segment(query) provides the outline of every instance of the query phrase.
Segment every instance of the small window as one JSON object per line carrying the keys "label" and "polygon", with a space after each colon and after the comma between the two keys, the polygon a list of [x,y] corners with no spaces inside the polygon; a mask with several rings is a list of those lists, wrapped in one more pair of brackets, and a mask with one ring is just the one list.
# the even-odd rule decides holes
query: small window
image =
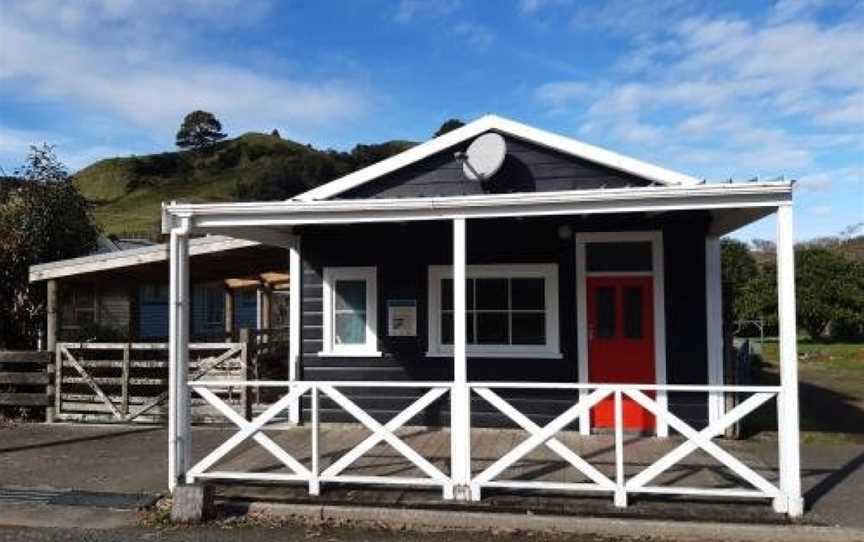
{"label": "small window", "polygon": [[324,283],[324,347],[321,355],[380,356],[377,346],[377,269],[373,267],[346,267],[344,268],[325,268],[323,273]]}
{"label": "small window", "polygon": [[224,291],[218,288],[212,287],[207,287],[204,292],[205,314],[205,320],[208,325],[218,325],[224,323]]}
{"label": "small window", "polygon": [[611,287],[600,287],[596,289],[595,297],[596,311],[596,337],[599,339],[607,339],[614,338],[616,334],[616,311],[615,288]]}
{"label": "small window", "polygon": [[76,329],[96,322],[96,300],[95,285],[91,284],[74,284],[66,295],[62,305],[62,327],[72,329]]}
{"label": "small window", "polygon": [[644,335],[643,325],[644,315],[643,288],[636,286],[624,287],[624,302],[623,315],[624,337],[631,339],[642,339]]}
{"label": "small window", "polygon": [[[557,294],[557,266],[553,264],[516,264],[508,265],[467,266],[466,289],[466,340],[468,353],[472,355],[505,356],[514,355],[521,356],[558,357]],[[430,271],[430,290],[429,355],[446,355],[452,353],[454,320],[452,266],[431,266]]]}

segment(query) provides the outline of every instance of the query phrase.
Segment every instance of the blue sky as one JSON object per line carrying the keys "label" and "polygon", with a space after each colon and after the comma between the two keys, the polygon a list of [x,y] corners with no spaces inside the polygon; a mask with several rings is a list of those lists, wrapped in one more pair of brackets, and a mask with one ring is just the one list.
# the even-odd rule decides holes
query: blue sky
{"label": "blue sky", "polygon": [[[833,234],[864,219],[864,2],[813,0],[753,2],[534,0],[492,1],[426,0],[321,2],[261,0],[83,1],[4,0],[0,16],[0,165],[8,172],[20,163],[29,144],[44,141],[56,144],[61,158],[74,170],[103,157],[169,150],[183,114],[198,107],[217,113],[229,135],[278,128],[283,136],[320,146],[347,149],[359,142],[426,138],[449,116],[470,120],[490,111],[713,181],[777,178],[797,179],[796,212],[798,238]],[[774,237],[770,220],[741,231],[743,237]]]}

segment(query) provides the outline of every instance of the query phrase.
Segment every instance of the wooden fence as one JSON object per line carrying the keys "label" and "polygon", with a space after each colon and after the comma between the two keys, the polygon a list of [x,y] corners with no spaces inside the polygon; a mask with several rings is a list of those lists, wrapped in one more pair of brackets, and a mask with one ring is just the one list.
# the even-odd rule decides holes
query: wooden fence
{"label": "wooden fence", "polygon": [[[55,416],[57,420],[84,422],[130,422],[161,423],[167,418],[168,378],[167,343],[58,343],[55,364],[57,391],[55,398]],[[204,376],[221,381],[242,380],[250,376],[246,344],[234,342],[220,343],[190,343],[190,381]],[[219,393],[228,401],[236,404],[250,416],[249,400],[244,390],[227,386]],[[210,416],[209,410],[197,401],[193,405],[193,418],[205,422]]]}
{"label": "wooden fence", "polygon": [[[58,343],[55,364],[57,391],[53,399],[56,420],[83,422],[162,423],[167,419],[168,377],[168,343]],[[190,344],[189,381],[205,377],[209,381],[224,381],[226,385],[218,390],[220,397],[239,410],[247,419],[251,417],[255,406],[267,400],[267,395],[243,386],[232,386],[230,382],[262,378],[287,378],[287,329],[241,330],[239,342],[203,342]],[[193,397],[192,410],[193,421],[204,422],[219,417],[218,413],[202,400]]]}
{"label": "wooden fence", "polygon": [[47,352],[21,351],[0,351],[0,407],[12,407],[45,408],[46,421],[53,421],[53,401],[54,389],[52,383],[52,378],[54,367],[51,363],[51,355]]}

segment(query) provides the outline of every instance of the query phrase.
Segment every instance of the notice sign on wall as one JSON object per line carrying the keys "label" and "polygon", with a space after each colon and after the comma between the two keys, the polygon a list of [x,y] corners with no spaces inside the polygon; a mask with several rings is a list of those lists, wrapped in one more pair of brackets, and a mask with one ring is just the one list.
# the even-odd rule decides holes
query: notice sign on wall
{"label": "notice sign on wall", "polygon": [[416,300],[403,299],[403,300],[387,300],[388,314],[388,336],[417,336],[417,304]]}

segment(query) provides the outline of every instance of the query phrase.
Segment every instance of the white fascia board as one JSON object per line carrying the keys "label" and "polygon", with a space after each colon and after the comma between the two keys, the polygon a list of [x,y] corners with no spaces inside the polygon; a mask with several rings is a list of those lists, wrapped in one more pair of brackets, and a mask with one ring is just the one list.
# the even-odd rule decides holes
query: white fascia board
{"label": "white fascia board", "polygon": [[[149,247],[132,249],[50,262],[29,267],[29,281],[33,282],[119,268],[128,267],[168,260],[168,244],[160,244]],[[258,242],[222,236],[209,236],[204,238],[192,239],[189,244],[189,252],[190,256],[205,254],[258,245]]]}
{"label": "white fascia board", "polygon": [[195,228],[201,229],[249,226],[286,226],[320,224],[337,224],[469,218],[639,212],[656,212],[682,210],[736,209],[758,207],[769,208],[792,202],[792,183],[717,184],[687,187],[671,186],[489,195],[433,198],[408,198],[396,199],[262,202],[249,203],[177,204],[166,208],[168,213],[190,217]]}
{"label": "white fascia board", "polygon": [[293,199],[297,201],[310,201],[327,199],[393,172],[491,130],[536,144],[552,150],[583,159],[663,185],[689,186],[703,184],[700,179],[619,154],[581,141],[536,128],[512,120],[492,115],[486,115],[462,127],[409,149],[399,154],[300,194]]}

